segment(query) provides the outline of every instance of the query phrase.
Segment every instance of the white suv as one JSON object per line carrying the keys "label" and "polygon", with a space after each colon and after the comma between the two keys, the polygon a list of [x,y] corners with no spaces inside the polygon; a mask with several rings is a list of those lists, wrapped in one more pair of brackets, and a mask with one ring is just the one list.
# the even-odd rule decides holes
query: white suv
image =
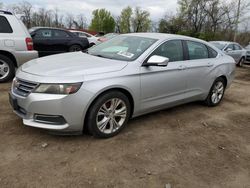
{"label": "white suv", "polygon": [[32,39],[27,29],[20,19],[19,19],[14,15],[10,12],[0,10],[0,83],[5,82],[10,80],[14,77],[15,73],[15,69],[22,64],[30,60],[38,57],[38,52],[33,50],[33,44]]}

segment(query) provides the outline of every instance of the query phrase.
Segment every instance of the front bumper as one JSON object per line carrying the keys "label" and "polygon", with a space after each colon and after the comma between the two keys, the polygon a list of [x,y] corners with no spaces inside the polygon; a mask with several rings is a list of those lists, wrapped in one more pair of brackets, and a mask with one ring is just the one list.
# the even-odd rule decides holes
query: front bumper
{"label": "front bumper", "polygon": [[[70,95],[41,94],[39,93],[30,93],[27,97],[23,97],[18,95],[14,93],[12,88],[10,95],[10,100],[15,98],[16,104],[15,108],[12,103],[14,111],[17,115],[23,119],[23,124],[28,126],[56,131],[67,132],[81,132],[83,129],[85,115],[91,99],[93,95],[89,92],[81,88],[77,93]],[[37,114],[41,115],[50,116],[61,117],[65,120],[63,123],[55,124],[45,122],[37,121]]]}
{"label": "front bumper", "polygon": [[32,51],[15,51],[15,57],[17,61],[17,65],[18,67],[25,63],[26,62],[30,61],[30,60],[38,58],[38,52],[34,50]]}

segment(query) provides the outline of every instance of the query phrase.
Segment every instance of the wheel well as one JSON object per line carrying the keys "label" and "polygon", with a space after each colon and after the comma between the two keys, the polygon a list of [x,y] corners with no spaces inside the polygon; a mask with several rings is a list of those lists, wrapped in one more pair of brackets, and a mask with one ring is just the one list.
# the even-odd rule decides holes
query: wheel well
{"label": "wheel well", "polygon": [[225,87],[227,87],[227,80],[226,76],[223,75],[219,77],[223,79],[225,83]]}
{"label": "wheel well", "polygon": [[95,98],[91,103],[88,108],[84,121],[84,125],[83,129],[84,131],[87,130],[86,123],[86,118],[87,120],[86,116],[88,115],[89,111],[90,108],[93,103],[102,95],[103,95],[108,92],[115,91],[119,91],[127,96],[129,101],[131,105],[131,112],[130,117],[132,117],[134,110],[134,100],[132,96],[129,91],[125,90],[127,89],[119,88],[111,88],[113,89],[109,89],[104,91],[97,96]]}
{"label": "wheel well", "polygon": [[0,50],[0,55],[3,55],[11,59],[14,64],[15,67],[17,67],[17,63],[16,59],[13,54],[12,54],[9,52]]}
{"label": "wheel well", "polygon": [[131,106],[131,112],[130,116],[132,116],[134,109],[134,101],[132,96],[129,91],[125,90],[127,89],[119,88],[114,88],[106,90],[101,93],[94,99],[89,107],[92,105],[95,100],[97,100],[97,98],[104,94],[108,92],[115,91],[119,91],[127,96]]}

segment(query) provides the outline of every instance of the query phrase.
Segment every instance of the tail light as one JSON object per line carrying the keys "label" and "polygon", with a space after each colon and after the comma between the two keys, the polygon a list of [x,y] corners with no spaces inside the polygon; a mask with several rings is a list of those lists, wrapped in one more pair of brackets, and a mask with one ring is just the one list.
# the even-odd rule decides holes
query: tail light
{"label": "tail light", "polygon": [[27,38],[25,39],[27,48],[28,51],[32,51],[33,49],[33,43],[32,38]]}

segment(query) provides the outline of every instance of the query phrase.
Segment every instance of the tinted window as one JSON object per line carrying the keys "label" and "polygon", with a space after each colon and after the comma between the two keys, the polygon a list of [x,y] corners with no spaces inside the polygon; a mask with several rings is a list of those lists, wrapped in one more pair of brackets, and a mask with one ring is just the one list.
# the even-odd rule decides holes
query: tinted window
{"label": "tinted window", "polygon": [[218,54],[216,51],[209,47],[207,47],[209,52],[209,58],[216,58]]}
{"label": "tinted window", "polygon": [[0,17],[0,33],[12,33],[13,31],[8,21],[5,17],[1,16]]}
{"label": "tinted window", "polygon": [[234,50],[242,50],[242,48],[238,45],[234,45]]}
{"label": "tinted window", "polygon": [[79,33],[79,36],[84,37],[89,37],[87,38],[91,37],[91,36],[85,33]]}
{"label": "tinted window", "polygon": [[47,29],[41,29],[37,31],[35,37],[36,38],[51,38],[52,36],[52,31]]}
{"label": "tinted window", "polygon": [[183,58],[183,53],[182,42],[178,40],[172,40],[174,41],[170,41],[166,42],[158,47],[150,56],[157,55],[169,58],[170,63],[171,62],[176,61],[181,61],[185,58]]}
{"label": "tinted window", "polygon": [[225,51],[230,49],[233,50],[234,50],[234,45],[233,44],[229,44],[226,48]]}
{"label": "tinted window", "polygon": [[54,30],[54,37],[59,38],[66,38],[70,36],[68,35],[67,32],[60,30]]}
{"label": "tinted window", "polygon": [[206,46],[204,44],[197,42],[187,41],[187,45],[188,49],[189,57],[190,60],[199,59],[205,59],[209,57],[208,55],[208,51]]}

